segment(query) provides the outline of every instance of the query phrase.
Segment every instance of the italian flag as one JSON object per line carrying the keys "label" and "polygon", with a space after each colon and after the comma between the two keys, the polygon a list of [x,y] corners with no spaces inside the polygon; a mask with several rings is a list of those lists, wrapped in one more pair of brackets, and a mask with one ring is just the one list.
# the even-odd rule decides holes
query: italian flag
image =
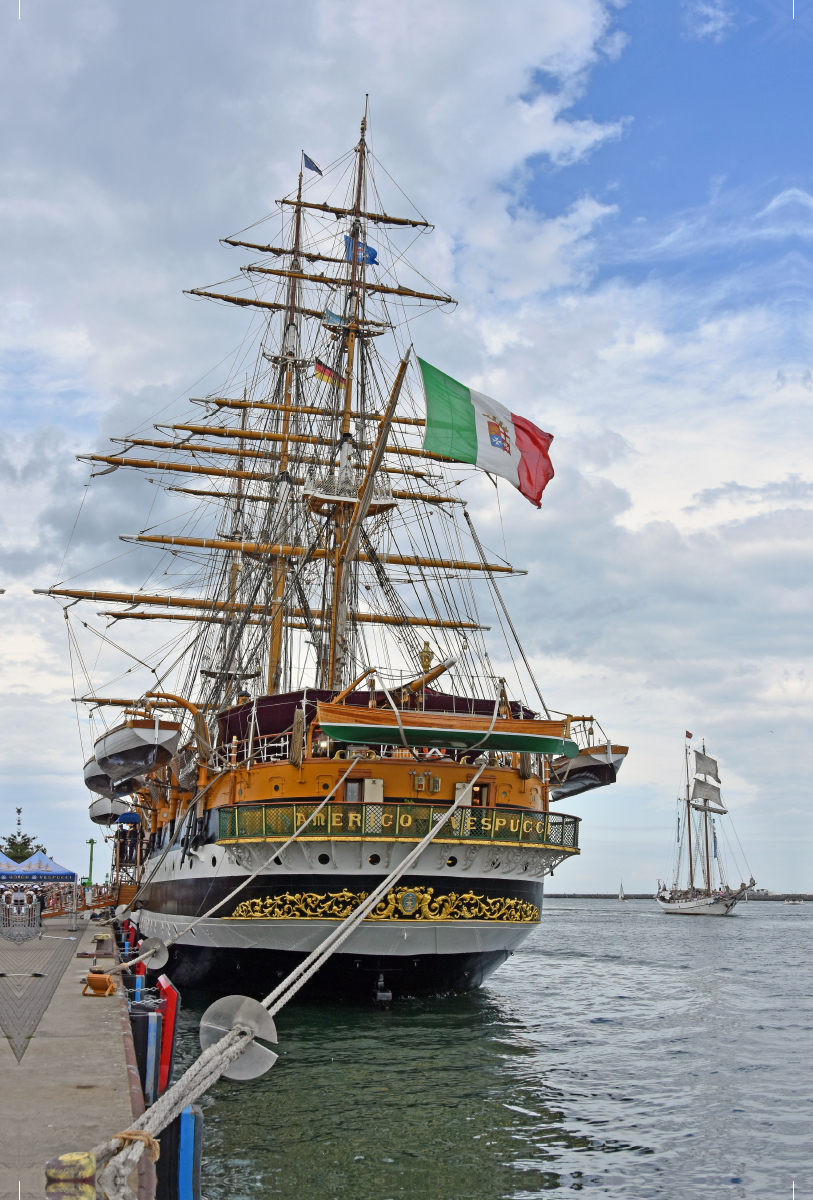
{"label": "italian flag", "polygon": [[528,420],[512,413],[497,401],[466,386],[419,358],[426,400],[426,426],[423,448],[459,462],[469,463],[490,473],[506,478],[536,507],[541,507],[542,492],[554,474],[548,451],[554,436],[544,432]]}

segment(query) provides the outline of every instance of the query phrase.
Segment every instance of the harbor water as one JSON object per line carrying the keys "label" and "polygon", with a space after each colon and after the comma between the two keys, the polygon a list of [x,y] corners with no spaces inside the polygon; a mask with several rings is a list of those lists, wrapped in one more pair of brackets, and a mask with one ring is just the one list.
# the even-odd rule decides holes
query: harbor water
{"label": "harbor water", "polygon": [[[808,939],[813,931],[813,905],[742,904],[726,919],[681,918],[661,915],[653,901],[547,899],[540,927],[483,989],[468,995],[374,1007],[290,1005],[277,1017],[280,1059],[266,1076],[249,1084],[221,1080],[205,1100],[203,1194],[207,1200],[488,1200],[555,1196],[582,1189],[613,1197],[790,1199],[794,1179],[797,1200],[813,1197],[813,1101],[810,1088],[813,975]],[[207,998],[186,994],[180,1067],[197,1053],[197,1025]]]}

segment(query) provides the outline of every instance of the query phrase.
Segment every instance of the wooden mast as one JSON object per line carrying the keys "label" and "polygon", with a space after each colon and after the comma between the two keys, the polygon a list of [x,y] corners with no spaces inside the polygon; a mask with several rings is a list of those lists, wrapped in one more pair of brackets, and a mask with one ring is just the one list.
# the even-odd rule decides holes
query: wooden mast
{"label": "wooden mast", "polygon": [[[291,400],[295,366],[298,370],[299,348],[296,323],[298,278],[301,229],[303,169],[301,160],[298,185],[292,265],[293,270],[289,282],[287,322],[283,340],[282,351],[286,358],[283,413],[281,436],[277,499],[277,527],[283,541],[287,531],[292,480],[288,471],[290,425],[293,408]],[[271,612],[267,685],[267,694],[276,694],[279,690],[282,676],[283,640],[285,625],[284,599],[286,566],[285,561],[277,556],[273,560],[269,601]]]}
{"label": "wooden mast", "polygon": [[[360,255],[361,239],[361,219],[365,156],[365,138],[367,119],[367,105],[361,123],[357,165],[356,192],[349,246],[351,262],[346,364],[345,369],[344,400],[341,428],[339,479],[347,471],[352,441],[350,430],[353,407],[352,401],[355,349],[359,327],[359,308],[360,292],[364,282],[364,261],[367,249]],[[334,616],[329,635],[328,685],[339,690],[342,685],[342,672],[346,656],[347,618],[347,590],[344,574],[351,569],[340,554],[348,532],[350,516],[345,505],[337,505],[335,523],[335,555],[333,565],[333,578]],[[359,409],[363,412],[363,401]]]}
{"label": "wooden mast", "polygon": [[688,845],[688,879],[690,892],[694,890],[693,873],[693,857],[691,827],[691,813],[689,779],[689,775],[688,744],[685,748],[686,774],[686,794]]}

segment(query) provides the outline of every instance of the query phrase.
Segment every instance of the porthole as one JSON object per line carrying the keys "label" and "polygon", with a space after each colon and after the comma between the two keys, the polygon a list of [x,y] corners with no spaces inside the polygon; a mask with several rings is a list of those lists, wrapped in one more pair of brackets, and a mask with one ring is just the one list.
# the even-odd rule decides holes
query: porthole
{"label": "porthole", "polygon": [[274,861],[275,865],[280,866],[282,865],[282,861],[280,857],[276,856],[273,861]]}
{"label": "porthole", "polygon": [[213,855],[211,859],[211,864],[213,868],[216,868],[217,864],[217,860],[216,856]]}
{"label": "porthole", "polygon": [[368,860],[370,864],[374,866],[380,864],[380,856],[376,852],[370,855]]}
{"label": "porthole", "polygon": [[454,867],[457,863],[457,858],[453,855],[448,857],[446,861],[446,865],[450,867]]}
{"label": "porthole", "polygon": [[321,853],[318,857],[318,862],[322,865],[327,865],[330,861],[330,856],[326,853]]}
{"label": "porthole", "polygon": [[326,791],[329,790],[329,784],[327,783],[323,783],[322,785],[322,789]]}
{"label": "porthole", "polygon": [[279,791],[279,784],[274,784],[274,791],[277,792]]}

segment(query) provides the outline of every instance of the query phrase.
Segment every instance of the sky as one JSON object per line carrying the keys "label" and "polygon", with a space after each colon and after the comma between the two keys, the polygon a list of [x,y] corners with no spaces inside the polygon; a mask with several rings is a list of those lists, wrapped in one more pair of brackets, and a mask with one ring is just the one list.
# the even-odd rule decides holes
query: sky
{"label": "sky", "polygon": [[748,866],[762,887],[813,891],[811,788],[804,748],[810,735],[813,355],[810,348],[813,187],[808,152],[813,3],[788,0],[517,0],[498,9],[480,0],[262,3],[252,0],[144,0],[137,6],[103,0],[23,0],[0,5],[0,264],[0,586],[3,749],[0,767],[0,835],[12,831],[15,806],[57,860],[84,870],[91,827],[65,625],[57,604],[31,591],[68,577],[137,587],[150,563],[117,539],[145,525],[153,490],[133,473],[93,480],[74,454],[110,447],[108,438],[181,411],[188,396],[212,386],[245,337],[247,315],[184,297],[183,290],[231,275],[237,262],[217,240],[265,216],[294,183],[301,149],[327,163],[354,145],[367,92],[375,155],[437,228],[419,247],[421,269],[460,301],[455,313],[422,318],[417,352],[552,432],[555,475],[538,513],[509,488],[475,487],[469,501],[485,540],[530,572],[502,587],[548,702],[558,710],[595,713],[613,740],[631,747],[617,784],[564,805],[581,818],[582,856],[557,870],[551,891],[651,891],[668,869],[674,843],[674,805],[686,729],[715,755]]}

